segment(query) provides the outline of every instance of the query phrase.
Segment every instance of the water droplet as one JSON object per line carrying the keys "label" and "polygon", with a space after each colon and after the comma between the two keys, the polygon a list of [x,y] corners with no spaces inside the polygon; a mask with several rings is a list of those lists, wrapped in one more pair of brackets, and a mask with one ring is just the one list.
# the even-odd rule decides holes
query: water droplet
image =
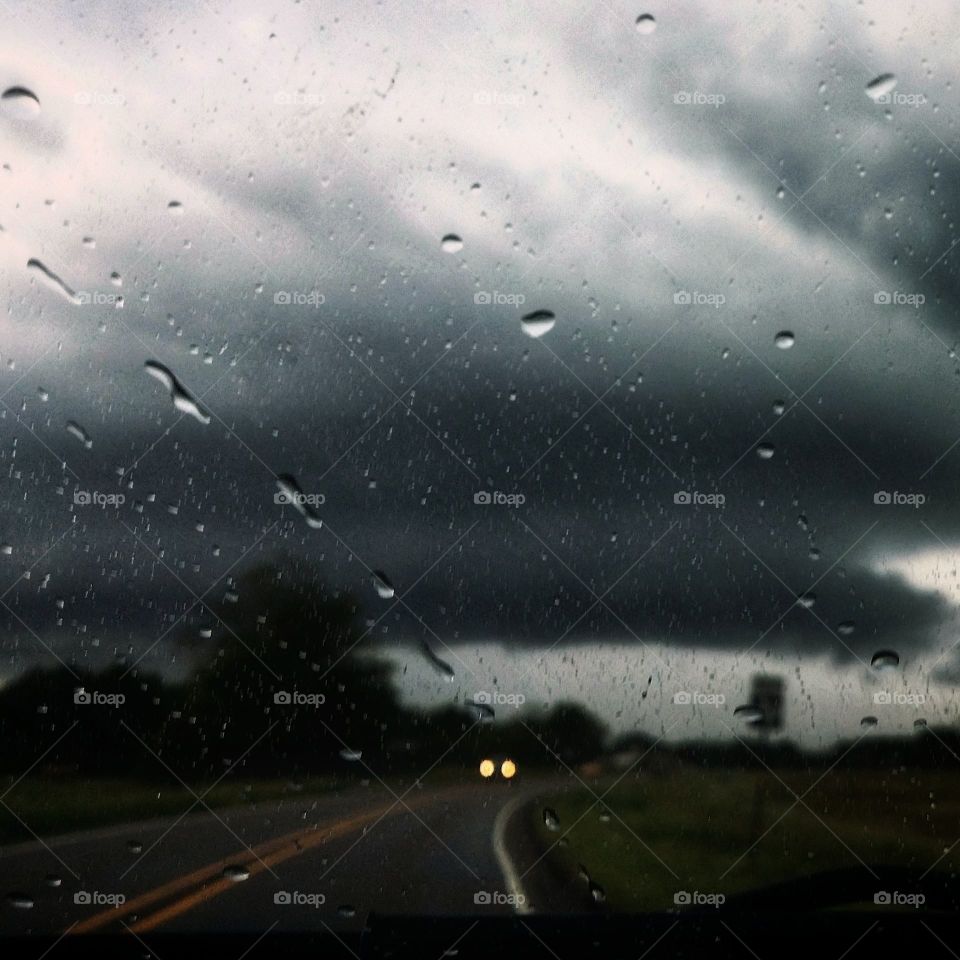
{"label": "water droplet", "polygon": [[860,723],[861,727],[868,728],[872,728],[878,726],[878,719],[874,716],[866,716],[861,719]]}
{"label": "water droplet", "polygon": [[28,910],[34,908],[34,899],[25,893],[17,892],[12,892],[7,894],[6,899],[9,905],[15,909]]}
{"label": "water droplet", "polygon": [[420,647],[424,656],[431,665],[446,681],[451,682],[455,680],[455,673],[448,663],[440,658],[425,641],[421,641]]}
{"label": "water droplet", "polygon": [[783,186],[781,186],[776,190],[776,195],[777,199],[783,199],[785,195],[785,190]]}
{"label": "water droplet", "polygon": [[763,460],[770,460],[774,455],[775,449],[773,445],[769,443],[761,443],[756,448],[756,453],[759,458]]}
{"label": "water droplet", "polygon": [[225,867],[222,872],[223,877],[234,882],[239,882],[246,881],[250,876],[250,872],[245,866],[232,864]]}
{"label": "water droplet", "polygon": [[321,529],[322,521],[293,476],[284,474],[277,476],[276,481],[280,493],[277,498],[280,503],[292,506],[303,516],[309,526],[314,529]]}
{"label": "water droplet", "polygon": [[763,713],[759,707],[748,704],[736,707],[734,711],[734,717],[743,723],[752,725],[760,722],[763,718]]}
{"label": "water droplet", "polygon": [[544,808],[543,813],[543,821],[548,830],[555,832],[560,831],[560,819],[556,812],[550,808]]}
{"label": "water droplet", "polygon": [[167,206],[169,212],[174,215],[182,215],[183,211],[183,206],[181,202],[172,199]]}
{"label": "water droplet", "polygon": [[914,720],[913,726],[916,728],[922,728],[928,726],[926,718],[918,718]]}
{"label": "water droplet", "polygon": [[642,35],[649,35],[656,31],[656,22],[654,17],[648,12],[637,17],[635,24],[637,31]]}
{"label": "water droplet", "polygon": [[842,636],[849,636],[853,634],[855,630],[855,621],[851,620],[847,620],[839,623],[837,629],[838,634]]}
{"label": "water droplet", "polygon": [[871,660],[871,666],[876,669],[885,669],[894,668],[898,666],[900,662],[900,657],[894,650],[880,650],[874,654]]}
{"label": "water droplet", "polygon": [[806,609],[812,608],[815,604],[817,598],[815,594],[807,592],[798,596],[796,601],[798,605]]}
{"label": "water droplet", "polygon": [[785,412],[785,404],[783,400],[778,400],[773,403],[772,409],[775,415],[780,416]]}
{"label": "water droplet", "polygon": [[8,544],[3,544],[0,548],[0,552],[4,555],[8,556],[12,555],[13,551],[12,545]]}
{"label": "water droplet", "polygon": [[556,320],[554,312],[547,310],[537,310],[526,315],[521,318],[521,327],[523,332],[528,336],[534,338],[538,338],[543,336],[554,328]]}
{"label": "water droplet", "polygon": [[62,878],[54,874],[48,874],[45,878],[44,882],[47,886],[52,887],[60,887],[62,883]]}
{"label": "water droplet", "polygon": [[444,236],[441,241],[441,248],[443,252],[450,253],[459,253],[463,248],[464,244],[460,236],[451,233]]}
{"label": "water droplet", "polygon": [[117,272],[115,271],[111,273],[110,280],[113,285],[119,287],[123,285],[122,276]]}
{"label": "water droplet", "polygon": [[775,338],[775,344],[779,349],[784,350],[790,349],[794,345],[795,341],[794,334],[790,331],[780,331]]}
{"label": "water droplet", "polygon": [[606,899],[606,894],[604,888],[596,882],[591,880],[589,884],[589,891],[591,896],[595,902],[600,903],[604,902]]}
{"label": "water droplet", "polygon": [[206,413],[186,390],[169,369],[156,361],[149,360],[143,365],[146,372],[163,385],[168,391],[173,401],[175,408],[183,413],[191,415],[201,423],[205,425],[210,423],[210,416]]}
{"label": "water droplet", "polygon": [[40,111],[40,100],[31,90],[21,86],[13,86],[4,90],[0,98],[0,102],[12,117],[26,118],[37,115]]}
{"label": "water droplet", "polygon": [[37,392],[38,398],[43,402],[48,402],[49,398],[49,393],[46,389],[42,387],[38,387]]}
{"label": "water droplet", "polygon": [[56,274],[38,259],[32,257],[27,263],[27,268],[39,275],[46,286],[59,293],[74,305],[80,305],[81,301],[75,292]]}
{"label": "water droplet", "polygon": [[74,421],[67,421],[65,430],[81,442],[86,449],[92,448],[93,442],[85,430],[78,424]]}
{"label": "water droplet", "polygon": [[96,239],[90,236],[85,236],[82,240],[83,246],[89,249],[96,249]]}
{"label": "water droplet", "polygon": [[345,918],[351,918],[355,916],[356,910],[354,906],[347,904],[345,904],[338,907],[337,910],[338,915]]}
{"label": "water droplet", "polygon": [[879,102],[881,97],[884,97],[891,92],[896,87],[897,79],[893,73],[883,73],[872,80],[866,85],[865,92],[874,102]]}
{"label": "water droplet", "polygon": [[349,762],[354,762],[359,761],[362,757],[362,750],[356,750],[345,748],[338,751],[341,758]]}
{"label": "water droplet", "polygon": [[395,594],[395,590],[392,584],[382,571],[373,571],[373,584],[380,599],[389,599],[393,598]]}
{"label": "water droplet", "polygon": [[127,843],[127,847],[130,853],[136,855],[142,853],[143,849],[143,845],[141,841],[137,840],[129,840]]}
{"label": "water droplet", "polygon": [[487,704],[474,701],[470,705],[471,711],[476,715],[476,720],[480,723],[492,723],[495,719],[495,712],[493,708]]}

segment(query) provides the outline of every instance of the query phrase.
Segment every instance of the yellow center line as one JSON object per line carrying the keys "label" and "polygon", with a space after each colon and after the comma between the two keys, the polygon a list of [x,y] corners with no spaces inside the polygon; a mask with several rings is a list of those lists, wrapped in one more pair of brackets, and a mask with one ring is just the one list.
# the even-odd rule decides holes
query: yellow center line
{"label": "yellow center line", "polygon": [[[248,867],[250,878],[288,859],[309,848],[352,832],[386,812],[389,806],[339,823],[319,832],[312,833],[299,844],[292,843],[263,858],[263,862],[253,861]],[[226,878],[222,878],[211,884],[206,885],[132,925],[130,929],[136,933],[149,931],[237,886],[235,881]]]}
{"label": "yellow center line", "polygon": [[[244,857],[235,854],[210,863],[124,902],[121,906],[108,908],[68,928],[70,934],[88,933],[132,914],[138,913],[189,888],[191,892],[156,912],[134,923],[130,928],[135,932],[147,931],[236,886],[236,881],[221,877],[224,868],[244,861]],[[395,807],[403,807],[395,801],[377,807],[365,814],[323,826],[313,825],[264,842],[246,851],[254,856],[245,866],[251,877],[312,847],[351,832],[383,816]],[[433,795],[402,804],[408,808],[416,808],[437,797]],[[218,876],[216,882],[204,884]]]}
{"label": "yellow center line", "polygon": [[[142,910],[187,888],[191,887],[221,873],[227,866],[238,863],[238,855],[234,854],[205,865],[191,872],[175,878],[143,894],[126,901],[121,906],[108,908],[77,924],[71,929],[71,933],[85,933],[99,928],[113,921]],[[296,842],[310,836],[323,828],[313,826],[300,829],[264,842],[250,849],[255,858],[263,858],[286,844],[292,844],[296,850]],[[389,805],[385,805],[381,810],[389,809]],[[253,863],[259,866],[257,859],[253,859]]]}

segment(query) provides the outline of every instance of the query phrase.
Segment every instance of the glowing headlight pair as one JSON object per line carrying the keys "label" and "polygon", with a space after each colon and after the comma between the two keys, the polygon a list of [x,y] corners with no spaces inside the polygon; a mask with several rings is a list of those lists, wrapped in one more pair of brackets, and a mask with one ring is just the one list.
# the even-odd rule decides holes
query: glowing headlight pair
{"label": "glowing headlight pair", "polygon": [[[494,761],[490,759],[485,759],[480,763],[479,771],[482,777],[489,778],[494,775],[496,768]],[[517,769],[515,763],[509,759],[505,759],[501,765],[500,770],[502,776],[506,779],[511,779],[515,774]]]}

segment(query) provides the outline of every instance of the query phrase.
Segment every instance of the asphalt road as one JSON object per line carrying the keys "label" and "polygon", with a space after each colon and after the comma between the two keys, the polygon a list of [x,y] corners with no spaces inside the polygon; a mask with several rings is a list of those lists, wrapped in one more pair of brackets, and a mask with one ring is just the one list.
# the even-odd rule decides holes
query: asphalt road
{"label": "asphalt road", "polygon": [[399,804],[387,789],[377,784],[314,798],[288,799],[241,808],[120,826],[0,849],[0,868],[6,901],[0,904],[0,930],[4,935],[134,931],[182,932],[345,929],[359,928],[370,911],[424,915],[503,915],[538,907],[527,889],[532,882],[552,910],[562,907],[563,894],[547,873],[535,845],[517,812],[534,798],[562,786],[553,780],[414,788]]}

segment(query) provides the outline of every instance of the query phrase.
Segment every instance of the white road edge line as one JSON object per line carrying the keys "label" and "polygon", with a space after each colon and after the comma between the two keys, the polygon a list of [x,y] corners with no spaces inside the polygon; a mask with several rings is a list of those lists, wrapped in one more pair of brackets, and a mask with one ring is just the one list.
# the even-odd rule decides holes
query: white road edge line
{"label": "white road edge line", "polygon": [[532,907],[522,885],[518,872],[506,849],[505,834],[507,824],[520,805],[529,801],[529,797],[517,796],[504,805],[498,813],[493,826],[492,837],[492,845],[497,862],[503,876],[507,892],[514,896],[514,909],[519,914],[527,914],[532,912]]}

